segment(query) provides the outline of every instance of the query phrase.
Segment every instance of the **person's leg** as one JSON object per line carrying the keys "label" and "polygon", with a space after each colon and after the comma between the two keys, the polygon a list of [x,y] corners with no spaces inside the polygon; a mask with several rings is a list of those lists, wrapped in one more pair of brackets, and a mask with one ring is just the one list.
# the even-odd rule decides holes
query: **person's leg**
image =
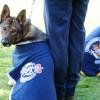
{"label": "person's leg", "polygon": [[71,9],[72,5],[72,0],[45,0],[45,21],[46,31],[48,34],[50,46],[51,51],[54,59],[55,67],[55,82],[57,94],[57,97],[60,98],[65,96],[65,86],[66,88],[65,79],[67,70],[68,58],[67,60],[68,50],[68,39],[70,19],[72,8]]}
{"label": "person's leg", "polygon": [[66,89],[66,97],[69,97],[74,95],[75,89],[76,86],[78,82],[80,77],[79,76],[80,68],[82,64],[82,60],[84,51],[84,45],[85,35],[84,22],[86,14],[88,2],[90,0],[73,0],[73,5],[72,5],[73,7],[72,14],[70,22],[70,26],[69,41],[69,53],[68,51],[69,56],[68,61],[69,59],[68,64],[67,78],[66,76],[67,80],[66,85],[67,88]]}

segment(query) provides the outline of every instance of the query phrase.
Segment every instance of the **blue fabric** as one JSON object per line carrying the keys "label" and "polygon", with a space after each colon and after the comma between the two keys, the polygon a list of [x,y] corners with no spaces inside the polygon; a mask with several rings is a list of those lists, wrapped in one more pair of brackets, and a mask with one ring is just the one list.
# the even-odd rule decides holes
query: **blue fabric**
{"label": "blue fabric", "polygon": [[57,93],[58,98],[63,97],[65,96],[65,89],[66,91],[66,96],[70,95],[69,96],[73,95],[77,83],[79,79],[79,73],[82,62],[84,47],[85,30],[84,29],[84,22],[87,9],[88,1],[90,0],[45,0],[45,10],[44,8],[45,14],[45,20],[46,32],[48,33],[50,46],[54,60],[55,68],[55,81]]}
{"label": "blue fabric", "polygon": [[85,45],[92,39],[96,37],[100,37],[100,27],[98,27],[92,31],[86,38],[85,41]]}
{"label": "blue fabric", "polygon": [[100,27],[97,27],[96,29],[92,31],[88,37],[86,39],[85,43],[85,47],[84,60],[82,70],[86,75],[91,76],[96,76],[99,72],[100,74]]}
{"label": "blue fabric", "polygon": [[9,72],[9,74],[16,82],[15,87],[14,85],[13,90],[11,94],[11,100],[56,100],[56,94],[54,82],[54,66],[52,58],[49,47],[47,42],[35,42],[33,43],[27,44],[16,46],[16,47],[13,53],[13,70]]}

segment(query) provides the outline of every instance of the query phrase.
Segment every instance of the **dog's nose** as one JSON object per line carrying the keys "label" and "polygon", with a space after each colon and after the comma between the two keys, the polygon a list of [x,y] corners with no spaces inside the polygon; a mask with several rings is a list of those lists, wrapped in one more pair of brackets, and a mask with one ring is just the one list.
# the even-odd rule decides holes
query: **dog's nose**
{"label": "dog's nose", "polygon": [[9,46],[9,41],[6,39],[2,39],[1,42],[3,46]]}

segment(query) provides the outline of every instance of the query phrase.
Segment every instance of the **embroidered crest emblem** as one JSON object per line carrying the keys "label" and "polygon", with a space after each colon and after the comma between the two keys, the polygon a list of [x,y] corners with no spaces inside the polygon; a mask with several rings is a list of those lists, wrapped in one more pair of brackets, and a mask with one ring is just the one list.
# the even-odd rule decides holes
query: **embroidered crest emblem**
{"label": "embroidered crest emblem", "polygon": [[94,56],[95,58],[94,64],[95,63],[96,64],[100,64],[100,37],[97,37],[93,39],[88,42],[85,49],[85,52],[87,52]]}
{"label": "embroidered crest emblem", "polygon": [[97,37],[93,39],[88,42],[85,49],[85,52],[88,52],[92,55],[97,59],[100,59],[100,37]]}
{"label": "embroidered crest emblem", "polygon": [[21,70],[20,73],[20,82],[23,83],[31,80],[37,75],[42,73],[43,66],[42,68],[41,64],[37,64],[30,62],[26,64],[25,64]]}

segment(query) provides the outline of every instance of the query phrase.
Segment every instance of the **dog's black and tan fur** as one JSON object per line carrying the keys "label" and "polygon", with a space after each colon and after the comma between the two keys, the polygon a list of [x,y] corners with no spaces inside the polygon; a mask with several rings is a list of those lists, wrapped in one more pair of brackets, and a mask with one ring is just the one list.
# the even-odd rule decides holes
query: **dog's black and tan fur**
{"label": "dog's black and tan fur", "polygon": [[16,44],[22,42],[29,41],[33,40],[31,41],[40,41],[48,39],[46,38],[48,37],[44,34],[43,33],[43,32],[33,25],[31,23],[29,19],[26,19],[26,10],[24,9],[21,11],[19,13],[17,17],[11,17],[10,14],[10,10],[8,6],[6,5],[5,4],[1,13],[0,24],[1,31],[0,34],[1,32],[1,37],[2,37],[1,41],[4,46],[9,46],[13,44]]}

